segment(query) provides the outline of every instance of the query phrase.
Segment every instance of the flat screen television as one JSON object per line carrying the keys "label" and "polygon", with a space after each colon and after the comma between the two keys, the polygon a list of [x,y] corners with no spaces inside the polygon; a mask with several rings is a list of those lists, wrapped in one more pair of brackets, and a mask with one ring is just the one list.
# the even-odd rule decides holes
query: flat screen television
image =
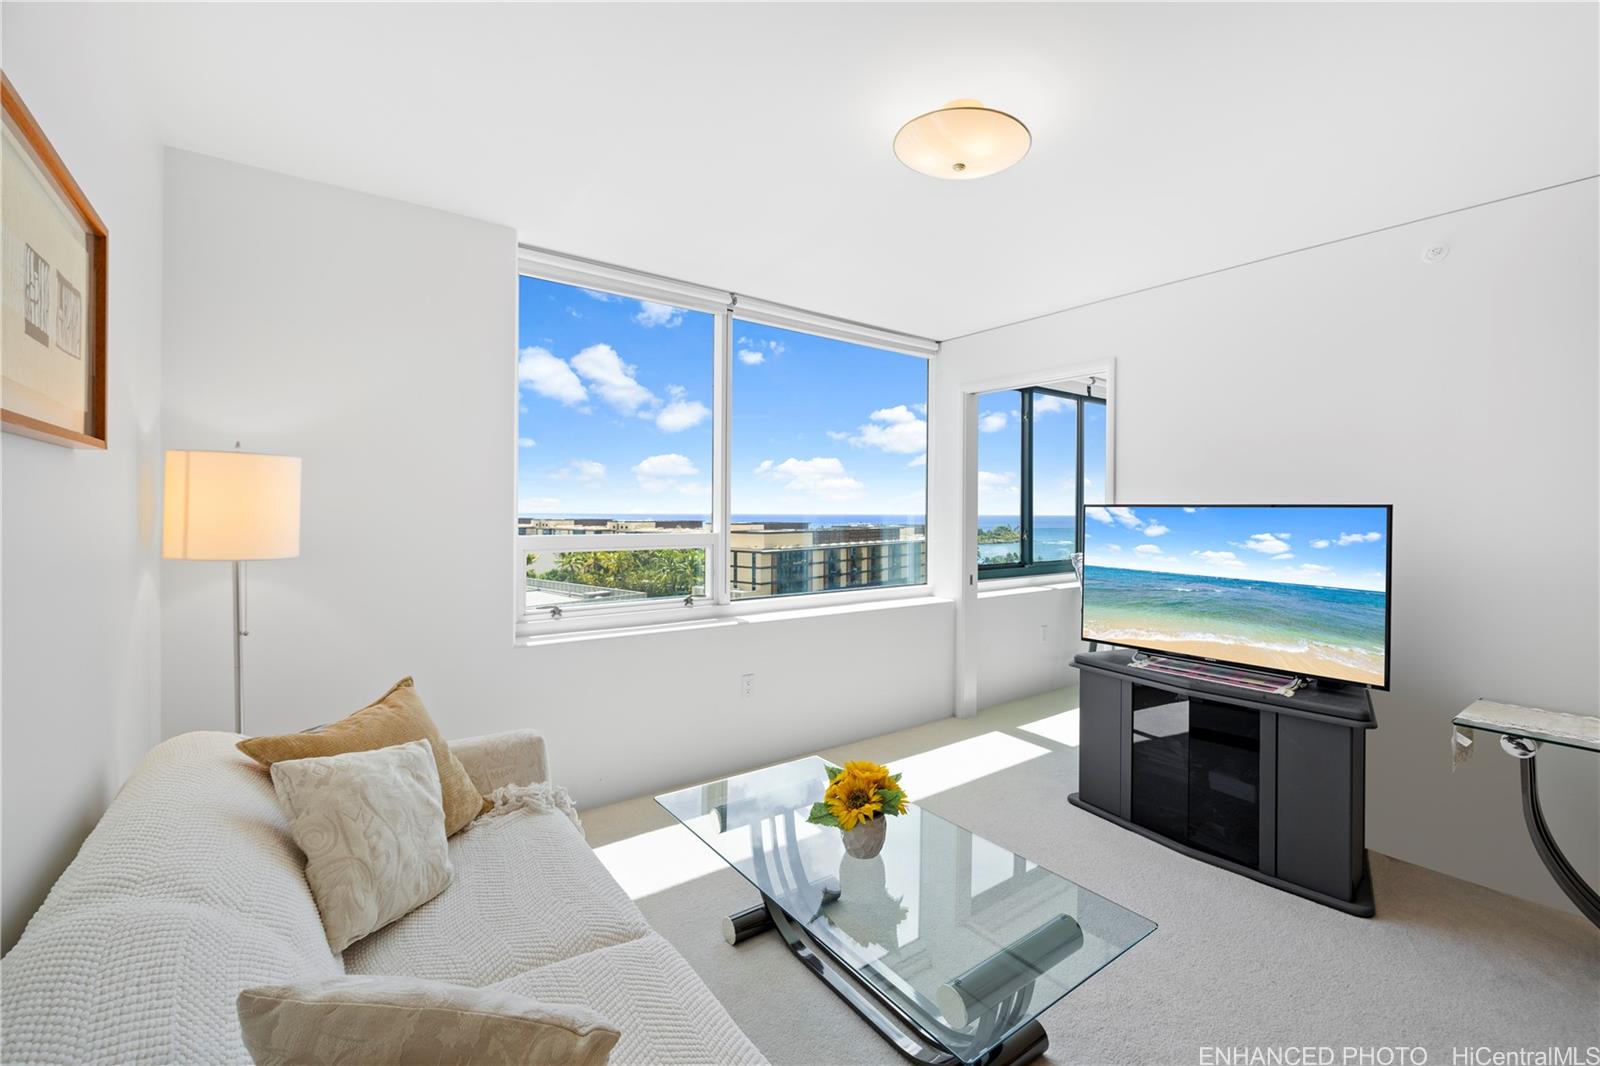
{"label": "flat screen television", "polygon": [[1386,505],[1155,505],[1086,507],[1081,639],[1170,655],[1387,689],[1389,685],[1390,550],[1391,508]]}

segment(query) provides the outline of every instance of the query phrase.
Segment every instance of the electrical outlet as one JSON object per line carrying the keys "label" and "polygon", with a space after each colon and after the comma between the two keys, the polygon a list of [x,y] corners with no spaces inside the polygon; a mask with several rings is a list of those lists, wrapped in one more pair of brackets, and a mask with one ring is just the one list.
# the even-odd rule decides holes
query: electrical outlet
{"label": "electrical outlet", "polygon": [[748,698],[753,697],[755,676],[753,673],[742,674],[740,679],[741,685],[741,694],[743,698]]}

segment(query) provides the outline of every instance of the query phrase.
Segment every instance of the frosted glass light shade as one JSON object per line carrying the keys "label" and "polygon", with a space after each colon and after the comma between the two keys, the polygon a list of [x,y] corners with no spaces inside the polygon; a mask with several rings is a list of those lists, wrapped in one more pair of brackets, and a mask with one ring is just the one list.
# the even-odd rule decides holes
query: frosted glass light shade
{"label": "frosted glass light shade", "polygon": [[238,452],[196,451],[170,451],[166,452],[163,521],[163,558],[172,559],[240,561],[294,557],[299,555],[301,462],[299,457]]}
{"label": "frosted glass light shade", "polygon": [[1009,114],[985,107],[975,100],[956,100],[935,111],[914,118],[899,130],[893,144],[896,156],[910,168],[926,175],[949,180],[967,180],[987,176],[1009,168],[1025,156],[1031,145],[1031,134],[1019,120]]}

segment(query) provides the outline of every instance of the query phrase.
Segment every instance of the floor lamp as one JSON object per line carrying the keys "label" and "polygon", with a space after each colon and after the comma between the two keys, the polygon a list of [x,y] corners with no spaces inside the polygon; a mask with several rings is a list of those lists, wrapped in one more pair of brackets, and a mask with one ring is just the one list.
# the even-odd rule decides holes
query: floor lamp
{"label": "floor lamp", "polygon": [[166,452],[163,521],[163,559],[231,561],[233,582],[233,648],[235,732],[242,732],[242,640],[248,633],[243,564],[247,561],[287,558],[299,555],[301,460],[297,457],[229,451],[175,451]]}

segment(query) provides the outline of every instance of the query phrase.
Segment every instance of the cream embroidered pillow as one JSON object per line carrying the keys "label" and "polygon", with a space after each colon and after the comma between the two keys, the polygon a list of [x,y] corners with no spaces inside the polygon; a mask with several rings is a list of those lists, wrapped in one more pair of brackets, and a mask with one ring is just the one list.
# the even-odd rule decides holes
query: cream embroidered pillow
{"label": "cream embroidered pillow", "polygon": [[320,912],[328,942],[335,952],[406,914],[442,891],[451,879],[438,772],[430,741],[423,739],[386,748],[273,763],[271,776],[292,836],[306,856],[306,877]]}
{"label": "cream embroidered pillow", "polygon": [[405,977],[351,975],[287,985],[244,989],[236,1000],[243,1042],[256,1066],[301,1066],[308,1063],[388,1063],[436,1066],[602,1066],[621,1034],[608,1021],[584,1007],[548,1005],[492,987],[469,987]]}

